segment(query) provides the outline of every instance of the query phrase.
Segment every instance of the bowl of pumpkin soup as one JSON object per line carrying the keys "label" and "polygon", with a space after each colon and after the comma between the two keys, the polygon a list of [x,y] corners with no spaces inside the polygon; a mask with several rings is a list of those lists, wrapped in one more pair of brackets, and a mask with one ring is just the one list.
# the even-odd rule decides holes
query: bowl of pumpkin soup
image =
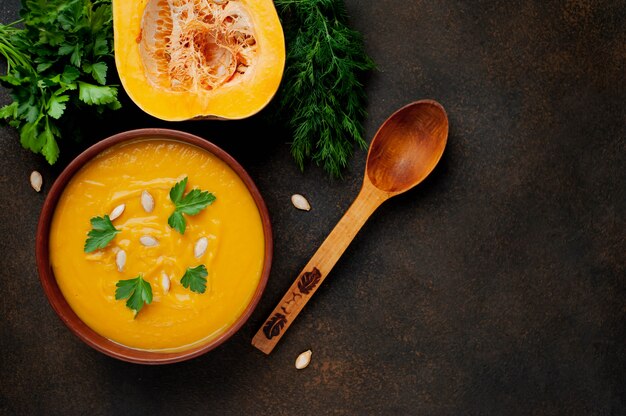
{"label": "bowl of pumpkin soup", "polygon": [[232,336],[246,321],[259,301],[269,275],[272,256],[272,234],[267,208],[255,184],[239,163],[217,146],[197,136],[169,129],[141,129],[118,134],[95,144],[72,161],[57,179],[46,198],[39,222],[36,245],[37,262],[42,286],[53,308],[69,329],[88,345],[110,356],[135,363],[162,364],[190,359],[211,350]]}

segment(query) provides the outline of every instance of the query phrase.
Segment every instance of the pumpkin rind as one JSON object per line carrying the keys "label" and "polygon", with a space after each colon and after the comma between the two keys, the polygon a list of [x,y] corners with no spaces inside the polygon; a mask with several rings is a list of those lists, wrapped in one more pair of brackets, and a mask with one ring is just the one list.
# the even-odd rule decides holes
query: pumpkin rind
{"label": "pumpkin rind", "polygon": [[[113,7],[115,54],[116,65],[123,86],[130,97],[141,109],[151,115],[164,120],[177,121],[198,118],[242,119],[255,114],[267,105],[276,93],[282,77],[285,63],[285,47],[283,31],[272,0],[232,0],[245,10],[254,30],[255,52],[254,61],[242,76],[210,89],[177,90],[157,83],[148,76],[145,59],[140,47],[142,41],[144,12],[147,5],[156,0],[113,0]],[[187,0],[177,0],[179,4]],[[166,4],[168,0],[160,0]]]}

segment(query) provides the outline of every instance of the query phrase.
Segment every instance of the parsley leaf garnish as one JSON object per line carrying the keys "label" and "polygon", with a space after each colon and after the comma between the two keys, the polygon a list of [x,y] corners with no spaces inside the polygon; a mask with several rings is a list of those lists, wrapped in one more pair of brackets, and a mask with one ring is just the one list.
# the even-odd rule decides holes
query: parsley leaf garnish
{"label": "parsley leaf garnish", "polygon": [[213,194],[207,191],[202,191],[198,189],[193,189],[183,196],[188,180],[187,176],[184,179],[174,185],[170,191],[170,198],[175,205],[175,210],[168,219],[168,223],[173,229],[177,230],[180,234],[184,234],[186,227],[186,221],[183,214],[194,216],[214,202],[216,198]]}
{"label": "parsley leaf garnish", "polygon": [[186,288],[190,288],[191,291],[201,294],[205,292],[206,288],[207,280],[206,278],[208,274],[206,267],[204,265],[200,265],[194,268],[187,268],[187,269],[181,280],[181,284]]}
{"label": "parsley leaf garnish", "polygon": [[84,252],[89,253],[95,251],[95,250],[105,248],[120,230],[116,229],[112,223],[108,215],[104,215],[104,217],[95,217],[90,220],[93,229],[88,232],[88,237],[84,246]]}
{"label": "parsley leaf garnish", "polygon": [[135,278],[126,280],[120,280],[116,285],[115,299],[118,300],[127,299],[126,306],[138,313],[145,304],[151,304],[153,297],[150,283],[144,280],[141,275],[140,275]]}
{"label": "parsley leaf garnish", "polygon": [[184,179],[176,183],[171,189],[169,195],[170,195],[170,199],[175,203],[181,200],[183,196],[188,180],[188,177],[185,177]]}
{"label": "parsley leaf garnish", "polygon": [[175,211],[168,219],[168,223],[171,227],[179,232],[179,233],[184,234],[186,227],[186,221],[181,212]]}

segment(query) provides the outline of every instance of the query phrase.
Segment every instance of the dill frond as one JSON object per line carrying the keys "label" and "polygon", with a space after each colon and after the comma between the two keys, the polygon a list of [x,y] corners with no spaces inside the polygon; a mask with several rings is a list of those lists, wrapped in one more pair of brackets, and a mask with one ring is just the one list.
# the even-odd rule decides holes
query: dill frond
{"label": "dill frond", "polygon": [[366,96],[360,78],[365,72],[374,68],[374,64],[365,52],[361,34],[348,26],[344,0],[276,0],[275,2],[285,28],[287,47],[286,71],[279,99],[281,113],[289,116],[286,122],[293,135],[291,153],[302,171],[306,161],[311,160],[323,168],[333,177],[341,177],[342,171],[347,167],[355,145],[365,149],[362,121],[365,116]]}

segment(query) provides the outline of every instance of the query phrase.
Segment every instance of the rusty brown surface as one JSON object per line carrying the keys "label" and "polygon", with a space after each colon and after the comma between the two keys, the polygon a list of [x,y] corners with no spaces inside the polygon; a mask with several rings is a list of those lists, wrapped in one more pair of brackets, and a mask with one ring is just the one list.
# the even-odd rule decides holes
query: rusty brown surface
{"label": "rusty brown surface", "polygon": [[[445,106],[450,119],[450,137],[444,158],[430,179],[413,191],[387,202],[374,214],[275,351],[268,358],[249,345],[252,336],[358,192],[366,154],[359,150],[344,181],[330,181],[316,168],[300,174],[289,156],[288,137],[272,137],[258,116],[243,122],[201,122],[169,124],[151,119],[128,103],[124,111],[95,130],[93,140],[133,127],[173,127],[206,137],[234,155],[253,176],[269,207],[275,233],[275,260],[268,287],[254,315],[238,334],[215,351],[189,362],[162,367],[145,367],[116,361],[85,346],[66,329],[48,305],[38,281],[33,257],[36,220],[49,184],[71,157],[87,145],[63,146],[64,158],[53,168],[21,148],[15,130],[0,128],[0,351],[0,414],[125,415],[163,414],[278,415],[366,414],[491,415],[620,415],[626,413],[624,372],[626,159],[626,1],[463,1],[346,0],[353,25],[364,33],[368,50],[379,67],[366,81],[370,104],[366,130],[371,139],[379,124],[397,108],[418,98],[435,98]],[[0,2],[0,18],[5,23],[17,18],[18,0]],[[295,211],[288,198],[294,193],[304,194],[313,206],[310,212]],[[33,193],[27,177],[36,168],[45,176],[43,194]],[[310,366],[301,372],[294,369],[296,355],[310,348],[314,352]]]}

